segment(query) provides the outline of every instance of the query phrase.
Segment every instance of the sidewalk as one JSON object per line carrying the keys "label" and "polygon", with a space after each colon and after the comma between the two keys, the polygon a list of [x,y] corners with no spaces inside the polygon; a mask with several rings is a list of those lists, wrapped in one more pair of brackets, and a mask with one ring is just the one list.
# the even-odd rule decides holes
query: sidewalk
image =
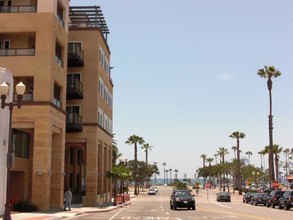
{"label": "sidewalk", "polygon": [[12,220],[60,220],[64,218],[71,218],[75,216],[87,213],[94,213],[111,211],[131,204],[130,200],[128,202],[114,206],[96,207],[82,207],[82,204],[76,204],[72,205],[71,210],[71,211],[52,210],[45,212],[22,213],[13,213],[12,211],[11,216]]}

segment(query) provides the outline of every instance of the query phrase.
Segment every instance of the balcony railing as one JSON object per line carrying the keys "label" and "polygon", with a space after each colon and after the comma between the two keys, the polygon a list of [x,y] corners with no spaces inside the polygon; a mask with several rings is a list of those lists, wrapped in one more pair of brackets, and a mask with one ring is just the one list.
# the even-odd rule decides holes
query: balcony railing
{"label": "balcony railing", "polygon": [[69,43],[68,46],[68,67],[77,67],[84,66],[84,53],[79,43]]}
{"label": "balcony railing", "polygon": [[79,80],[78,78],[74,77],[74,75],[68,75],[67,78],[67,99],[82,99],[83,97],[83,85]]}
{"label": "balcony railing", "polygon": [[62,106],[62,102],[59,100],[55,98],[53,98],[53,104],[59,108],[63,107]]}
{"label": "balcony railing", "polygon": [[[33,93],[27,93],[23,94],[22,102],[23,101],[33,101]],[[17,94],[15,94],[17,93],[13,94],[13,101],[17,101]]]}
{"label": "balcony railing", "polygon": [[0,13],[22,13],[33,12],[37,12],[37,6],[33,5],[28,5],[24,6],[0,6]]}
{"label": "balcony railing", "polygon": [[28,49],[30,48],[10,48],[8,49],[0,49],[0,56],[34,56],[35,54],[35,49],[33,48]]}
{"label": "balcony railing", "polygon": [[60,57],[59,57],[55,55],[55,59],[56,63],[58,63],[62,68],[63,66],[63,62]]}
{"label": "balcony railing", "polygon": [[74,112],[67,112],[66,119],[66,131],[69,132],[81,132],[82,130],[82,117],[78,114]]}

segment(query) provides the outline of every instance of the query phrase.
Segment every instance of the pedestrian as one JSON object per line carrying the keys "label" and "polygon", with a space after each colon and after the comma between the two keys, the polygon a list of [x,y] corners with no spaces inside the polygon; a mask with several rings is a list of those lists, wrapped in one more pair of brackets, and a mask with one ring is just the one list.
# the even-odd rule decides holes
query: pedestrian
{"label": "pedestrian", "polygon": [[71,211],[71,207],[72,193],[70,189],[70,187],[64,194],[64,211],[68,210],[67,209],[67,207],[69,211]]}

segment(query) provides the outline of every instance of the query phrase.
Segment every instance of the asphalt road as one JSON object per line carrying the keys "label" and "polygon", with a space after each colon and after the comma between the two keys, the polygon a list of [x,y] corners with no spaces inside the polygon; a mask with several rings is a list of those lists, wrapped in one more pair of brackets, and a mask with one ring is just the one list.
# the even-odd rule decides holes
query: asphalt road
{"label": "asphalt road", "polygon": [[159,187],[159,194],[155,195],[140,195],[136,198],[132,199],[132,204],[128,206],[109,212],[88,214],[76,217],[73,219],[78,219],[89,220],[93,219],[106,220],[181,220],[212,219],[227,220],[231,219],[248,220],[248,219],[255,220],[271,220],[292,219],[293,215],[293,209],[288,211],[270,208],[265,207],[261,205],[255,206],[248,204],[244,204],[242,201],[242,196],[232,194],[232,203],[222,202],[217,202],[216,197],[217,189],[207,190],[200,190],[199,196],[195,196],[196,202],[196,211],[184,209],[172,210],[170,209],[169,200],[172,190],[170,187]]}

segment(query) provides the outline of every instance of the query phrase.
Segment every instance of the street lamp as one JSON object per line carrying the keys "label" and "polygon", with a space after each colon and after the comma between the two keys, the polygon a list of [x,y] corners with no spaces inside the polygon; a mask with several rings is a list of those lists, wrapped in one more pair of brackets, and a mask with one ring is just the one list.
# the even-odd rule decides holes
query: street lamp
{"label": "street lamp", "polygon": [[4,109],[7,105],[9,109],[9,137],[8,142],[7,163],[7,174],[6,195],[6,199],[5,210],[3,220],[11,220],[10,209],[9,198],[10,200],[10,172],[11,168],[13,165],[13,161],[12,140],[12,111],[14,106],[17,106],[17,108],[21,108],[21,100],[22,100],[25,89],[25,85],[21,82],[16,85],[17,99],[18,100],[14,103],[13,101],[9,102],[6,103],[5,101],[8,95],[9,87],[8,83],[3,82],[0,86],[1,104],[1,109]]}

